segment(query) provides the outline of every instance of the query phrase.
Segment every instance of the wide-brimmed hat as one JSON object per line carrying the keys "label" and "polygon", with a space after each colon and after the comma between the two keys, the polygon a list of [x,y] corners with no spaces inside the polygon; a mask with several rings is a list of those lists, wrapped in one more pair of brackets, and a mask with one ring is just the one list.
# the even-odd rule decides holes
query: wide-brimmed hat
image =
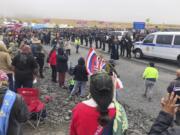
{"label": "wide-brimmed hat", "polygon": [[3,40],[3,35],[0,35],[0,41]]}
{"label": "wide-brimmed hat", "polygon": [[0,51],[4,52],[8,52],[8,50],[6,46],[3,42],[0,42]]}
{"label": "wide-brimmed hat", "polygon": [[33,38],[32,40],[32,44],[41,44],[41,41],[37,38]]}
{"label": "wide-brimmed hat", "polygon": [[9,44],[10,48],[11,46],[15,46],[15,43],[14,42],[10,42]]}

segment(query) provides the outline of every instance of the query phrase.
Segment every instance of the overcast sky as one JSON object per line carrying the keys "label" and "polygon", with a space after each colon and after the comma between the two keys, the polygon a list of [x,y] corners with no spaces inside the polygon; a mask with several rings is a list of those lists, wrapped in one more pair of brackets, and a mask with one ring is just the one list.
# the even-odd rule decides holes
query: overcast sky
{"label": "overcast sky", "polygon": [[108,21],[127,22],[140,21],[144,21],[149,17],[152,23],[169,23],[180,24],[180,0],[0,0],[0,16],[7,16],[30,17],[55,18],[72,19],[97,20]]}

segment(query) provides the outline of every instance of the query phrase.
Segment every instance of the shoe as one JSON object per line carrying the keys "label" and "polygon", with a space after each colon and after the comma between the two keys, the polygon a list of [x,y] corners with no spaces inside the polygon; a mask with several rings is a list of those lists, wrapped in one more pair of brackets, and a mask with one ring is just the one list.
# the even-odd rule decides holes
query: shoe
{"label": "shoe", "polygon": [[42,75],[40,75],[40,78],[44,78],[44,76]]}
{"label": "shoe", "polygon": [[86,96],[80,96],[80,101],[82,101],[86,100]]}
{"label": "shoe", "polygon": [[67,89],[67,87],[65,86],[61,86],[62,89]]}
{"label": "shoe", "polygon": [[57,83],[57,81],[53,80],[52,81],[52,82]]}
{"label": "shoe", "polygon": [[143,94],[142,97],[147,98],[147,95],[145,94]]}
{"label": "shoe", "polygon": [[72,100],[72,96],[70,96],[65,100],[67,101],[71,101]]}
{"label": "shoe", "polygon": [[151,102],[152,102],[152,98],[148,98],[148,101]]}

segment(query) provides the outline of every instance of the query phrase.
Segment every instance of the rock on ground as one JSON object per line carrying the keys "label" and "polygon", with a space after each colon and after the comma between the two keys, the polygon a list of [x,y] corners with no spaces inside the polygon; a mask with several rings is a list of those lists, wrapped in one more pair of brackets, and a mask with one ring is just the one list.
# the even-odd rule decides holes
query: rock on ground
{"label": "rock on ground", "polygon": [[[68,130],[71,117],[71,111],[74,106],[78,103],[86,99],[81,99],[76,96],[70,101],[66,101],[69,95],[69,91],[67,89],[63,89],[59,88],[58,84],[56,83],[51,82],[51,70],[47,68],[46,68],[44,72],[45,72],[45,78],[43,79],[39,79],[37,84],[34,86],[40,89],[42,102],[43,101],[45,101],[45,96],[49,96],[53,98],[52,99],[49,103],[46,104],[47,112],[47,117],[41,124],[40,122],[40,126],[38,129],[34,129],[27,124],[24,125],[24,135],[68,135]],[[124,106],[127,113],[128,118],[129,122],[129,129],[127,134],[130,135],[146,135],[148,132],[153,122],[153,117],[149,115],[141,109],[138,109],[132,106],[126,104],[128,103],[123,100],[122,99],[121,103]],[[76,64],[77,60],[80,55],[82,56],[82,54],[78,55],[73,53],[73,57],[70,58],[70,61],[73,61],[73,64]],[[67,75],[66,82],[71,76]],[[88,84],[87,89],[87,91],[89,86]]]}

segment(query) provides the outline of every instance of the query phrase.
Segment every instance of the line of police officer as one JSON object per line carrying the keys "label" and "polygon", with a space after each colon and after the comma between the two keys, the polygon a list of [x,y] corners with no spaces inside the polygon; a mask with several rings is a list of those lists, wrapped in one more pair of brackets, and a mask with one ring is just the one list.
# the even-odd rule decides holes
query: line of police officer
{"label": "line of police officer", "polygon": [[[122,55],[120,56],[124,57],[126,53],[126,57],[128,58],[131,58],[132,49],[133,45],[131,37],[130,38],[129,34],[123,35],[121,39],[117,36],[108,34],[108,30],[84,30],[76,29],[78,30],[73,30],[67,31],[69,30],[64,30],[60,31],[60,37],[62,37],[72,41],[73,43],[77,37],[79,37],[81,42],[81,45],[90,46],[88,47],[94,47],[97,49],[102,49],[103,51],[107,51],[105,50],[108,49],[107,52],[111,54],[111,58],[114,59],[119,59],[119,55]],[[93,42],[96,45],[94,46],[93,46]]]}
{"label": "line of police officer", "polygon": [[[103,49],[101,50],[106,51],[106,48],[108,48],[108,53],[118,55],[118,56],[115,56],[115,58],[112,57],[112,59],[120,59],[119,58],[119,54],[120,55],[124,57],[126,53],[126,57],[128,58],[131,58],[131,56],[133,44],[131,37],[127,34],[128,35],[124,35],[120,40],[117,36],[111,35],[106,34],[108,33],[88,33],[86,34],[82,34],[80,35],[81,45],[83,45],[87,46],[92,47],[93,43],[95,43],[95,48],[98,49]],[[119,52],[120,50],[120,54]]]}

